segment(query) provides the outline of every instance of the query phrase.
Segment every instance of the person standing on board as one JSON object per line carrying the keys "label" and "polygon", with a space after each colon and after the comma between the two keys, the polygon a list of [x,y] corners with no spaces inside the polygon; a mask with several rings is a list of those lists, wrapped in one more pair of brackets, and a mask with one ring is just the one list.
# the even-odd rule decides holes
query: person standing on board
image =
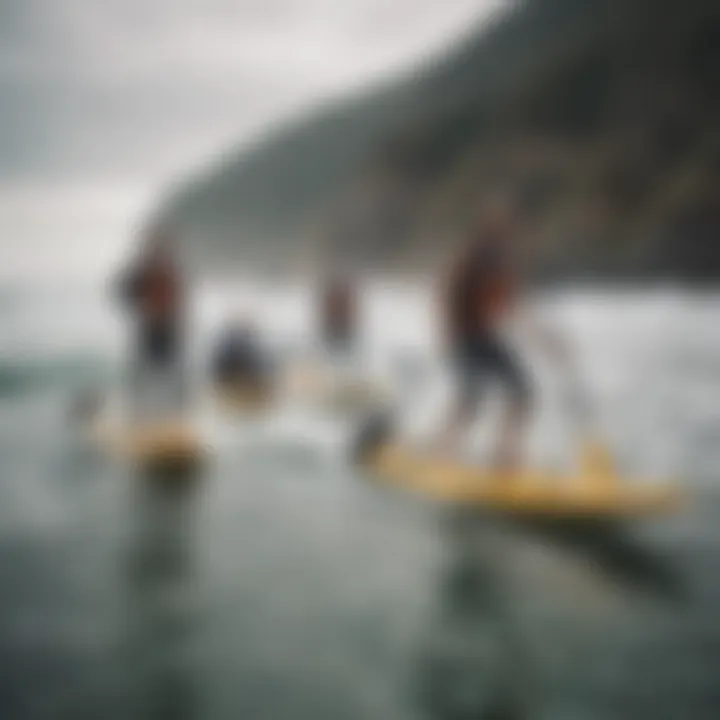
{"label": "person standing on board", "polygon": [[159,388],[164,412],[178,413],[182,411],[185,398],[185,381],[183,369],[186,298],[186,288],[173,238],[165,229],[155,229],[148,236],[139,258],[122,274],[119,284],[119,293],[121,300],[132,316],[135,327],[135,366],[133,374],[132,412],[136,417],[155,410],[153,401]]}
{"label": "person standing on board", "polygon": [[500,383],[506,392],[507,398],[496,445],[494,462],[498,467],[510,469],[519,463],[531,410],[532,389],[529,378],[504,337],[505,326],[510,319],[518,314],[523,294],[523,283],[517,256],[519,235],[518,223],[513,207],[505,200],[496,199],[485,208],[467,243],[453,259],[443,285],[440,300],[442,332],[454,372],[457,396],[454,407],[441,436],[441,448],[452,448],[460,433],[468,427],[476,415],[482,395],[490,381]]}
{"label": "person standing on board", "polygon": [[337,357],[346,357],[356,350],[358,330],[358,291],[350,275],[335,268],[324,279],[321,284],[318,310],[321,340],[325,350]]}

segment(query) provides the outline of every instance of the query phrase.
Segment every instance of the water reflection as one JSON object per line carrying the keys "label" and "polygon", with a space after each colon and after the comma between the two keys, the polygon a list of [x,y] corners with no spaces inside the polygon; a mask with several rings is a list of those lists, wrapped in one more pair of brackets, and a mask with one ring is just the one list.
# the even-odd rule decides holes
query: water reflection
{"label": "water reflection", "polygon": [[197,717],[196,670],[190,650],[198,619],[194,605],[195,576],[193,519],[197,503],[197,486],[190,477],[170,476],[145,477],[137,478],[134,496],[135,525],[128,551],[126,574],[128,625],[128,665],[131,674],[134,700],[133,717],[155,720],[190,720]]}
{"label": "water reflection", "polygon": [[515,615],[503,569],[507,559],[496,529],[477,514],[466,512],[454,512],[447,520],[445,531],[449,552],[449,561],[441,574],[438,607],[421,655],[418,677],[418,694],[420,703],[426,715],[444,720],[513,720],[528,717],[531,703],[538,703],[538,678],[531,650],[522,633],[522,624]]}
{"label": "water reflection", "polygon": [[656,599],[677,603],[686,600],[686,587],[678,568],[667,558],[646,546],[631,534],[627,525],[617,521],[588,520],[560,522],[556,519],[552,521],[537,521],[524,523],[524,528],[535,536],[550,540],[559,546],[570,549],[592,563],[605,579],[624,590],[632,590],[646,593]]}
{"label": "water reflection", "polygon": [[[455,510],[443,528],[448,557],[440,577],[437,607],[422,648],[417,676],[417,698],[426,716],[443,720],[517,720],[541,716],[558,700],[552,687],[564,670],[569,671],[575,662],[599,649],[608,633],[622,632],[621,617],[611,614],[603,622],[593,606],[582,593],[582,580],[560,560],[563,555],[575,555],[597,580],[594,593],[632,600],[632,593],[641,592],[655,600],[677,603],[684,599],[684,586],[673,564],[656,551],[644,546],[622,523],[598,522],[522,522]],[[522,578],[528,569],[522,548],[542,548],[547,574],[540,588],[528,577]],[[637,619],[638,606],[632,602],[621,603],[626,617]],[[542,596],[549,592],[548,616],[543,620]],[[527,608],[532,608],[532,622],[528,622]]]}

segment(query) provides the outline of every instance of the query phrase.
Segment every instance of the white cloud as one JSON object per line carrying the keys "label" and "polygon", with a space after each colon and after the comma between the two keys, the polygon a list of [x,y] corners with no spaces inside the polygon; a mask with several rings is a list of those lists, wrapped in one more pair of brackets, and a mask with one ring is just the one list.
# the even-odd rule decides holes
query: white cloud
{"label": "white cloud", "polygon": [[[15,41],[3,43],[2,55],[4,74],[23,72],[29,76],[68,77],[84,81],[123,81],[162,76],[180,71],[199,77],[252,72],[261,76],[308,76],[308,81],[323,82],[324,77],[338,75],[348,80],[373,66],[377,69],[406,61],[427,44],[436,45],[492,3],[487,0],[446,0],[442,3],[419,0],[296,0],[222,2],[217,0],[24,0]],[[17,4],[19,0],[5,0],[5,4]]]}
{"label": "white cloud", "polygon": [[0,246],[5,274],[44,263],[57,265],[53,252],[67,265],[72,255],[82,268],[99,262],[129,229],[140,210],[134,188],[160,187],[231,143],[244,141],[265,124],[320,99],[379,78],[438,48],[501,3],[497,0],[183,0],[0,0],[0,162]]}
{"label": "white cloud", "polygon": [[392,0],[151,0],[0,0],[0,90],[0,101],[9,115],[0,131],[0,156],[11,158],[3,166],[5,176],[17,172],[34,174],[168,174],[235,137],[240,139],[264,121],[309,102],[388,73],[431,48],[437,48],[479,13],[497,3],[490,0]]}
{"label": "white cloud", "polygon": [[150,207],[154,199],[151,187],[114,184],[105,186],[96,185],[40,184],[0,186],[0,233],[3,261],[0,265],[0,280],[59,276],[65,278],[85,278],[104,273],[124,255],[128,239],[136,233],[139,220]]}

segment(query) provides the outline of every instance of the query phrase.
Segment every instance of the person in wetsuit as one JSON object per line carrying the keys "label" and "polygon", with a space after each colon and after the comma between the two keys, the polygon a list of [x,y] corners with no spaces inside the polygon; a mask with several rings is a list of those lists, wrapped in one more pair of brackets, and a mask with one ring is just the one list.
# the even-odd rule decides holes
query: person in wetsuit
{"label": "person in wetsuit", "polygon": [[249,321],[241,318],[236,320],[226,331],[218,346],[212,362],[212,371],[215,382],[222,384],[229,384],[238,383],[262,386],[268,378],[269,364],[260,346],[255,329]]}
{"label": "person in wetsuit", "polygon": [[157,230],[150,235],[142,254],[122,275],[119,282],[119,294],[122,302],[132,315],[135,326],[135,371],[133,379],[136,404],[148,388],[142,387],[144,379],[151,376],[155,379],[163,375],[170,377],[175,381],[175,399],[179,405],[184,397],[184,385],[182,375],[186,288],[180,267],[175,254],[171,236],[162,230]]}
{"label": "person in wetsuit", "polygon": [[451,445],[459,433],[473,420],[488,379],[502,384],[509,396],[500,430],[495,461],[500,466],[514,465],[517,461],[531,406],[531,389],[529,381],[518,360],[501,335],[502,326],[517,306],[521,291],[520,273],[513,254],[517,232],[510,206],[498,203],[487,210],[468,242],[452,262],[440,299],[442,325],[447,348],[456,380],[457,400],[443,437],[443,446]]}
{"label": "person in wetsuit", "polygon": [[321,292],[319,305],[320,331],[324,347],[330,351],[344,354],[351,351],[356,342],[357,330],[358,303],[356,289],[350,277],[345,274],[337,272],[330,275],[324,283]]}

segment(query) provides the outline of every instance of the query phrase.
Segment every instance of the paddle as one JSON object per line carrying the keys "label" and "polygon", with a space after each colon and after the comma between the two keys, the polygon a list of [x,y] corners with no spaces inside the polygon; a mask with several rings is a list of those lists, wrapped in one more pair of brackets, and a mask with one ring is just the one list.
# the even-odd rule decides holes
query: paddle
{"label": "paddle", "polygon": [[569,415],[577,431],[577,441],[580,447],[579,452],[579,465],[582,473],[606,485],[616,482],[616,472],[613,460],[607,447],[600,438],[597,423],[595,409],[590,395],[581,379],[576,366],[566,354],[562,359],[566,374],[565,393],[566,407]]}

